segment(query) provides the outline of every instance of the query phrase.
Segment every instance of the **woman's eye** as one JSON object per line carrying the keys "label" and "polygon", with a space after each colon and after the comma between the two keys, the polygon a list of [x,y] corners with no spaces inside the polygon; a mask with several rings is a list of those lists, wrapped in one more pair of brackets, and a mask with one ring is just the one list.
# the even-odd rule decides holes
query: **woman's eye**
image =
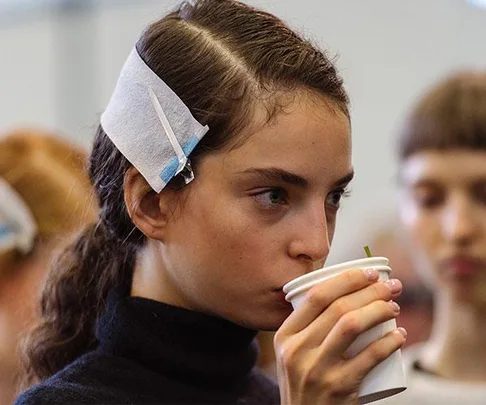
{"label": "woman's eye", "polygon": [[339,189],[332,192],[327,196],[327,200],[326,203],[332,207],[336,209],[339,209],[342,199],[348,196],[349,195],[349,191],[345,189]]}
{"label": "woman's eye", "polygon": [[478,184],[477,184],[473,187],[473,191],[474,197],[479,204],[486,205],[486,182],[482,182]]}
{"label": "woman's eye", "polygon": [[422,208],[427,209],[431,209],[435,208],[439,206],[443,203],[445,197],[440,193],[416,193],[414,198],[417,204]]}
{"label": "woman's eye", "polygon": [[257,194],[253,195],[253,198],[260,204],[267,208],[274,208],[279,205],[283,205],[287,203],[288,199],[287,193],[284,189],[280,188],[273,188],[260,192]]}

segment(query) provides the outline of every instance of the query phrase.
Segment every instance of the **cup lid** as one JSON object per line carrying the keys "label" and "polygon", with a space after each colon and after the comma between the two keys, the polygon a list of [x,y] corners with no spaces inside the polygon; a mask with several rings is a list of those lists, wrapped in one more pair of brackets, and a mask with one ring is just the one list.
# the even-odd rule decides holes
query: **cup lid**
{"label": "cup lid", "polygon": [[287,293],[298,287],[306,284],[315,279],[321,279],[324,277],[335,275],[343,270],[356,268],[357,269],[362,269],[386,266],[390,265],[387,257],[372,257],[370,258],[364,258],[341,263],[316,270],[296,278],[283,286],[283,292]]}

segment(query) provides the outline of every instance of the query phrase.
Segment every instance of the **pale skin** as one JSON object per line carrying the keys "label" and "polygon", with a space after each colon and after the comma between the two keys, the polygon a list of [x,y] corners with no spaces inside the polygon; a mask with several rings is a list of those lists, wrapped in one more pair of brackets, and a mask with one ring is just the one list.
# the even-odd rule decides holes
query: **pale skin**
{"label": "pale skin", "polygon": [[413,155],[403,162],[401,170],[404,197],[402,201],[401,212],[402,219],[410,235],[415,254],[419,255],[428,268],[420,268],[435,291],[436,302],[432,334],[423,351],[420,360],[423,367],[446,378],[461,381],[486,383],[486,330],[484,326],[486,322],[486,151],[453,149],[448,151],[425,151]]}
{"label": "pale skin", "polygon": [[275,347],[282,404],[356,404],[358,385],[371,368],[402,346],[405,340],[405,331],[397,330],[377,341],[354,358],[345,359],[342,354],[359,333],[379,323],[397,317],[399,310],[391,300],[401,293],[401,283],[397,280],[387,283],[377,282],[377,272],[352,271],[311,288],[304,305],[294,312],[281,290],[288,281],[322,266],[328,256],[340,200],[352,176],[350,127],[348,118],[331,102],[322,97],[299,91],[276,118],[266,124],[257,113],[239,145],[206,155],[199,164],[193,182],[179,191],[165,190],[156,195],[134,168],[125,175],[125,199],[132,222],[149,238],[137,261],[131,295],[145,297],[224,318],[240,325],[257,330],[276,330]]}

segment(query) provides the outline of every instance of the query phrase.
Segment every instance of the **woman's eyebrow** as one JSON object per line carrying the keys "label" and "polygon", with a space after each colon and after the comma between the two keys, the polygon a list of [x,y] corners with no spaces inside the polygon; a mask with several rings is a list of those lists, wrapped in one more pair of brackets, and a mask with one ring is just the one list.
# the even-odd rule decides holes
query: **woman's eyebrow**
{"label": "woman's eyebrow", "polygon": [[334,183],[333,188],[336,187],[344,185],[350,182],[351,182],[354,177],[354,171],[352,171]]}
{"label": "woman's eyebrow", "polygon": [[294,173],[284,170],[280,168],[270,167],[272,168],[251,168],[239,173],[246,175],[253,175],[261,178],[267,181],[278,181],[297,186],[304,188],[308,187],[309,181],[303,177]]}
{"label": "woman's eyebrow", "polygon": [[[309,181],[303,177],[294,173],[284,170],[284,169],[272,167],[273,168],[251,168],[246,170],[240,173],[247,175],[254,175],[263,179],[267,181],[278,181],[297,186],[304,188],[309,187]],[[338,180],[333,184],[333,188],[348,183],[354,178],[354,171],[352,171],[346,175]]]}
{"label": "woman's eyebrow", "polygon": [[398,183],[400,186],[404,186],[412,188],[418,188],[435,187],[439,184],[438,180],[432,177],[426,176],[418,176],[411,178],[400,173],[398,175]]}

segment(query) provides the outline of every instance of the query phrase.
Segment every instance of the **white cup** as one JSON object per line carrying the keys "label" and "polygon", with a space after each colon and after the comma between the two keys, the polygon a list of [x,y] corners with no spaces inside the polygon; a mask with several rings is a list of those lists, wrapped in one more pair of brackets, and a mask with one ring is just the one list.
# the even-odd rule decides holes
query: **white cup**
{"label": "white cup", "polygon": [[[380,280],[388,280],[391,272],[388,259],[384,257],[372,257],[342,263],[320,269],[299,277],[286,284],[282,289],[286,294],[286,299],[295,309],[304,301],[307,291],[314,285],[325,280],[352,269],[365,269],[372,268],[378,270]],[[400,350],[397,350],[386,359],[375,367],[371,371],[363,380],[359,390],[359,404],[365,404],[375,401],[400,393],[406,389],[405,375]],[[358,336],[345,353],[349,357],[353,357],[371,343],[397,327],[395,319],[376,326]]]}

